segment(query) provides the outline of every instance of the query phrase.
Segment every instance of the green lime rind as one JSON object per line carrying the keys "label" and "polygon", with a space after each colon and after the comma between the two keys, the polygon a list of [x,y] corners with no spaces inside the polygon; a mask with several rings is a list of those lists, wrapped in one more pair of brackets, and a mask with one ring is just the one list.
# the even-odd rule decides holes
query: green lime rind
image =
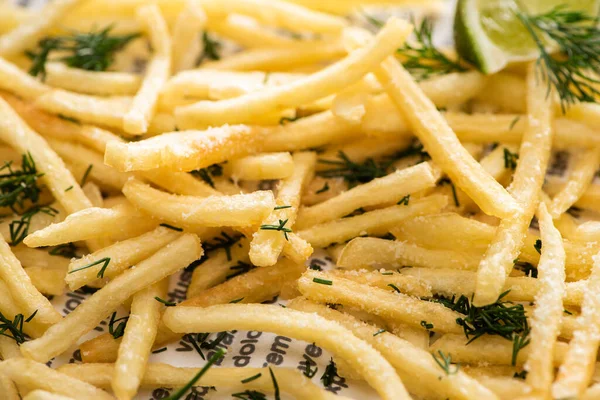
{"label": "green lime rind", "polygon": [[487,74],[492,74],[504,68],[507,64],[509,60],[504,51],[490,41],[481,23],[480,16],[478,9],[477,0],[459,0],[456,7],[454,26],[454,37],[456,49],[460,57],[471,63],[481,71]]}

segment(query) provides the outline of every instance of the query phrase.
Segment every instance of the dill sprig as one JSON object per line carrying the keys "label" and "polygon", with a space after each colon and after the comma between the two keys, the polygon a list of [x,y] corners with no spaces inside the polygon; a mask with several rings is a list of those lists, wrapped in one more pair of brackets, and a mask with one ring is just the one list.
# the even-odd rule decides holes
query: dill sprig
{"label": "dill sprig", "polygon": [[37,309],[32,315],[25,319],[23,314],[19,314],[15,315],[13,321],[6,317],[0,312],[0,335],[8,337],[14,340],[18,344],[24,343],[26,339],[26,336],[23,331],[23,327],[24,323],[28,323],[34,318],[37,313]]}
{"label": "dill sprig", "polygon": [[319,159],[317,163],[331,165],[335,167],[320,171],[316,174],[322,177],[328,178],[343,177],[350,189],[359,184],[370,182],[373,179],[382,177],[388,174],[388,170],[392,164],[394,160],[388,160],[381,162],[377,162],[371,158],[369,158],[360,164],[353,161],[341,150],[337,156],[338,160]]}
{"label": "dill sprig", "polygon": [[464,314],[466,318],[458,318],[456,321],[458,325],[462,326],[466,337],[469,339],[467,345],[485,334],[500,336],[513,342],[513,347],[512,364],[515,365],[518,351],[529,344],[528,334],[530,330],[523,305],[501,300],[509,293],[510,290],[502,293],[496,302],[482,307],[473,306],[467,297],[462,294],[457,300],[454,295],[451,299],[443,297],[434,300],[455,311]]}
{"label": "dill sprig", "polygon": [[77,250],[76,246],[72,243],[66,243],[68,244],[63,244],[59,245],[48,251],[49,254],[53,256],[59,256],[70,259],[75,257],[77,256],[76,251]]}
{"label": "dill sprig", "polygon": [[450,354],[446,355],[440,350],[438,350],[439,358],[433,353],[432,356],[437,364],[442,368],[447,375],[452,375],[457,373],[461,364],[455,364],[455,368],[453,370],[451,369],[452,363],[452,358]]}
{"label": "dill sprig", "polygon": [[98,260],[91,263],[78,268],[71,271],[69,271],[69,274],[73,273],[90,268],[97,265],[103,265],[100,269],[97,274],[97,278],[104,278],[104,274],[107,268],[110,263],[111,259],[110,257],[105,257],[103,258]]}
{"label": "dill sprig", "polygon": [[292,232],[292,229],[285,227],[289,219],[281,220],[282,219],[278,220],[278,225],[268,225],[270,224],[261,225],[260,228],[262,230],[272,230],[284,232],[283,233],[286,240],[290,240],[289,239],[287,234]]}
{"label": "dill sprig", "polygon": [[504,161],[504,168],[506,169],[510,169],[515,170],[517,166],[517,161],[519,157],[518,153],[513,153],[509,150],[506,148],[503,149]]}
{"label": "dill sprig", "polygon": [[223,167],[219,164],[214,164],[207,167],[198,170],[194,170],[190,172],[192,175],[197,177],[201,179],[209,185],[214,188],[215,187],[214,182],[212,178],[215,177],[219,177],[223,175]]}
{"label": "dill sprig", "polygon": [[213,364],[223,357],[226,351],[222,349],[218,349],[215,354],[211,357],[205,366],[184,386],[165,399],[166,400],[178,400],[182,398],[189,389],[193,387],[196,383],[210,368]]}
{"label": "dill sprig", "polygon": [[245,273],[255,268],[255,266],[251,264],[243,262],[244,261],[238,261],[238,263],[232,266],[228,269],[232,272],[226,276],[226,280],[228,280]]}
{"label": "dill sprig", "polygon": [[542,246],[542,241],[541,239],[537,239],[534,244],[534,249],[539,253],[537,254],[541,254]]}
{"label": "dill sprig", "polygon": [[35,204],[39,199],[41,189],[37,183],[38,179],[44,174],[38,172],[34,161],[30,153],[22,154],[21,170],[16,170],[12,168],[12,161],[4,163],[0,170],[0,207],[10,207],[13,211],[17,213],[17,208],[22,208],[25,201],[28,200]]}
{"label": "dill sprig", "polygon": [[[598,17],[578,10],[569,10],[565,4],[556,7],[545,13],[532,16],[522,12],[517,12],[517,16],[528,31],[538,48],[540,55],[537,61],[538,70],[543,80],[547,85],[548,95],[554,87],[560,98],[563,113],[568,106],[578,101],[585,102],[595,102],[600,93],[598,86],[600,81],[597,77],[600,72],[600,30],[598,26]],[[559,53],[556,57],[550,54],[548,47],[556,47]]]}
{"label": "dill sprig", "polygon": [[9,231],[10,235],[11,245],[15,246],[21,243],[29,233],[29,230],[32,218],[37,214],[41,212],[51,216],[56,216],[59,211],[49,206],[35,206],[21,215],[19,219],[14,220],[9,223]]}
{"label": "dill sprig", "polygon": [[161,298],[157,296],[155,296],[154,299],[159,302],[163,304],[168,307],[176,306],[177,304],[178,303],[168,301]]}
{"label": "dill sprig", "polygon": [[42,79],[45,79],[46,71],[45,66],[51,54],[56,51],[68,54],[56,59],[64,62],[71,67],[93,71],[104,71],[113,63],[115,53],[123,48],[132,40],[140,36],[138,33],[125,35],[110,35],[113,26],[108,26],[100,31],[84,32],[73,32],[69,35],[43,38],[38,43],[38,48],[34,51],[27,51],[27,56],[31,58],[33,63],[29,71],[31,75],[36,76],[41,75]]}
{"label": "dill sprig", "polygon": [[523,272],[525,276],[535,278],[539,277],[538,276],[538,272],[537,267],[527,262],[522,262],[517,259],[515,260],[514,261],[514,267],[512,268],[519,270]]}
{"label": "dill sprig", "polygon": [[336,365],[332,358],[330,361],[320,379],[324,386],[327,387],[331,385],[336,377],[339,377]]}
{"label": "dill sprig", "polygon": [[[428,19],[424,18],[419,26],[412,17],[411,22],[415,26],[414,33],[414,44],[407,42],[396,51],[401,57],[403,66],[418,80],[426,79],[432,76],[447,74],[453,72],[465,72],[467,69],[461,65],[460,60],[453,60],[448,57],[436,47],[433,43],[432,35],[433,31],[433,23]],[[369,22],[380,29],[385,23],[369,15],[363,14]]]}
{"label": "dill sprig", "polygon": [[222,43],[220,42],[205,31],[202,35],[203,51],[196,61],[197,66],[201,64],[206,60],[220,60],[221,56],[219,53],[222,47]]}
{"label": "dill sprig", "polygon": [[255,380],[261,377],[262,375],[262,373],[258,373],[254,375],[249,377],[242,380],[241,379],[241,383],[247,383]]}
{"label": "dill sprig", "polygon": [[[108,327],[109,327],[109,332],[113,337],[114,339],[118,339],[124,335],[125,330],[129,317],[123,317],[116,319],[117,312],[113,312],[113,314],[111,315]],[[116,326],[115,328],[115,324],[117,324]]]}

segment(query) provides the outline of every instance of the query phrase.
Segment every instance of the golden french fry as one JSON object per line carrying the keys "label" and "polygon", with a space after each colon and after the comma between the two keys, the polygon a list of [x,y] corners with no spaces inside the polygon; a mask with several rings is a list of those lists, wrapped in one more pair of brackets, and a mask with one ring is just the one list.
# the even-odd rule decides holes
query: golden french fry
{"label": "golden french fry", "polygon": [[7,91],[22,98],[30,100],[34,99],[43,94],[51,90],[51,88],[40,82],[30,75],[23,71],[13,64],[1,57],[0,58],[0,89]]}
{"label": "golden french fry", "polygon": [[201,5],[200,1],[194,0],[188,0],[178,17],[173,28],[172,43],[172,71],[176,72],[192,68],[196,65],[196,61],[200,52],[199,34],[203,31],[206,23],[207,17]]}
{"label": "golden french fry", "polygon": [[33,284],[38,291],[43,294],[53,296],[58,296],[63,294],[65,290],[65,277],[67,270],[64,268],[51,268],[29,267],[24,269]]}
{"label": "golden french fry", "polygon": [[21,396],[19,394],[18,390],[13,382],[8,377],[4,375],[0,375],[0,390],[4,395],[6,400],[21,400]]}
{"label": "golden french fry", "polygon": [[535,395],[543,398],[549,395],[554,372],[553,364],[554,348],[559,331],[561,319],[564,309],[562,299],[565,293],[565,254],[560,234],[553,225],[551,217],[544,203],[541,201],[537,213],[543,246],[538,269],[539,288],[535,298],[535,306],[532,317],[530,337],[530,349],[525,368],[528,372],[526,380]]}
{"label": "golden french fry", "polygon": [[325,272],[324,273],[325,276],[329,276],[342,278],[356,282],[365,284],[390,291],[395,291],[396,289],[405,294],[421,298],[426,297],[431,297],[432,293],[427,284],[422,282],[417,278],[407,275],[403,275],[398,272],[384,270],[380,271],[356,270],[341,270],[337,269]]}
{"label": "golden french fry", "polygon": [[342,251],[337,262],[338,267],[351,269],[362,268],[377,268],[387,265],[398,267],[408,266],[432,268],[451,268],[460,270],[475,271],[481,259],[483,253],[475,251],[464,251],[429,249],[405,242],[374,238],[365,238],[357,237],[349,242]]}
{"label": "golden french fry", "polygon": [[41,390],[35,390],[33,391],[28,393],[23,399],[24,400],[74,400],[70,397],[64,396],[56,394]]}
{"label": "golden french fry", "polygon": [[362,49],[357,50],[344,59],[306,78],[288,84],[257,92],[251,93],[232,99],[215,102],[202,101],[192,105],[176,108],[176,116],[178,125],[184,129],[195,128],[198,124],[211,125],[217,125],[225,123],[241,123],[251,121],[254,114],[259,115],[291,107],[295,107],[319,99],[335,92],[358,80],[389,55],[399,46],[410,32],[410,26],[399,19],[390,18],[372,43]]}
{"label": "golden french fry", "polygon": [[576,203],[579,198],[583,195],[591,183],[600,164],[600,146],[592,149],[587,150],[577,158],[576,164],[570,172],[569,180],[561,190],[553,198],[549,210],[553,218],[559,218],[561,214],[565,212]]}
{"label": "golden french fry", "polygon": [[236,126],[225,126],[204,131],[185,131],[168,133],[148,139],[130,143],[110,142],[106,144],[105,163],[121,171],[150,170],[158,168],[162,168],[174,171],[189,171],[206,167],[233,158],[243,157],[253,152],[258,147],[261,136],[248,127],[240,125]]}
{"label": "golden french fry", "polygon": [[136,395],[147,366],[148,360],[160,321],[162,304],[154,300],[156,297],[165,298],[168,288],[168,279],[164,279],[136,293],[133,297],[130,314],[119,349],[118,357],[115,363],[111,386],[116,396],[120,399],[131,399]]}
{"label": "golden french fry", "polygon": [[83,397],[87,399],[100,400],[111,400],[113,397],[108,393],[89,384],[68,376],[52,369],[44,364],[23,358],[14,358],[0,362],[0,373],[8,377],[14,381],[19,385],[23,385],[32,389],[43,389],[59,395],[69,396],[75,394]]}
{"label": "golden french fry", "polygon": [[20,348],[26,357],[45,362],[69,348],[82,336],[93,328],[133,294],[185,267],[202,255],[202,249],[198,238],[192,234],[186,234],[137,265],[135,269],[130,269],[113,280],[85,301],[74,311],[58,323],[54,325],[40,338],[24,343]]}
{"label": "golden french fry", "polygon": [[535,212],[549,159],[552,142],[551,115],[551,105],[544,93],[546,89],[536,77],[535,65],[529,65],[527,81],[528,126],[519,151],[519,160],[509,190],[520,205],[520,210],[502,220],[488,249],[479,266],[476,291],[473,301],[477,306],[493,303],[498,297],[507,275],[512,269],[515,260],[519,255],[528,226]]}
{"label": "golden french fry", "polygon": [[[0,279],[0,289],[3,294],[0,298],[0,312],[8,319],[13,320],[19,314],[23,314],[20,307],[10,294],[9,288],[4,281]],[[34,317],[29,323],[24,323],[22,331],[31,337],[37,337],[41,336],[48,326],[48,324]],[[4,345],[0,345],[0,354],[8,348]],[[7,338],[9,340],[15,345],[16,345],[14,340]],[[17,347],[17,354],[20,356],[20,351]],[[12,358],[13,354],[11,351],[10,355]]]}
{"label": "golden french fry", "polygon": [[[268,368],[231,368],[221,367],[208,370],[198,381],[199,385],[205,385],[217,387],[229,387],[259,390],[263,392],[271,392],[275,389]],[[302,398],[318,400],[351,400],[343,396],[334,394],[320,388],[299,372],[289,369],[274,367],[272,369],[281,391],[290,394],[295,398],[302,399]],[[147,388],[168,387],[181,387],[190,381],[198,372],[200,368],[175,367],[167,364],[155,363],[149,363],[141,382],[142,386]],[[67,364],[59,367],[59,371],[67,375],[81,378],[97,387],[108,388],[110,383],[107,378],[113,374],[114,365],[105,363],[95,364]],[[243,383],[247,378],[258,376],[256,379]]]}
{"label": "golden french fry", "polygon": [[396,370],[409,390],[414,393],[427,398],[446,398],[450,397],[460,399],[494,398],[494,395],[487,390],[475,380],[460,370],[455,374],[444,374],[439,366],[427,351],[418,348],[392,334],[385,332],[379,333],[376,327],[360,321],[353,317],[322,305],[316,304],[301,298],[297,298],[288,303],[288,308],[311,313],[316,313],[328,319],[337,322],[354,333],[358,337],[372,345],[378,351],[383,354]]}
{"label": "golden french fry", "polygon": [[461,315],[441,305],[417,299],[400,293],[390,293],[381,289],[371,287],[342,278],[335,278],[313,271],[308,271],[298,280],[298,286],[301,293],[311,300],[323,303],[338,303],[360,309],[385,318],[390,318],[414,327],[421,327],[421,320],[433,323],[435,331],[458,333],[462,331],[461,327],[456,324],[456,319]]}
{"label": "golden french fry", "polygon": [[63,63],[57,62],[50,62],[46,64],[46,76],[45,83],[50,86],[57,88],[80,93],[103,96],[112,95],[132,95],[136,93],[141,84],[141,79],[139,75],[127,72],[99,71],[90,71],[82,69],[69,67]]}
{"label": "golden french fry", "polygon": [[286,152],[281,152],[277,153],[266,153],[249,156],[229,161],[224,167],[224,173],[230,176],[235,180],[272,180],[289,178],[294,172],[294,162],[290,153]]}
{"label": "golden french fry", "polygon": [[100,208],[94,207],[71,214],[62,222],[54,224],[30,234],[23,241],[28,246],[33,247],[52,246],[82,240],[107,237],[114,238],[123,235],[141,234],[154,228],[160,223],[140,213],[130,205],[124,204],[109,208]]}
{"label": "golden french fry", "polygon": [[508,112],[521,113],[526,110],[526,86],[523,78],[515,74],[508,72],[498,72],[500,73],[490,75],[488,79],[485,87],[477,97],[476,100],[498,107],[501,111]]}
{"label": "golden french fry", "polygon": [[[277,205],[262,222],[258,231],[254,233],[250,244],[249,257],[253,264],[259,266],[267,266],[275,264],[285,245],[286,241],[289,242],[289,235],[295,223],[303,188],[313,178],[316,161],[316,152],[303,152],[293,154],[294,171],[292,175],[283,181],[279,188],[276,201]],[[290,231],[278,231],[279,226]],[[265,227],[270,227],[275,229],[266,231]]]}
{"label": "golden french fry", "polygon": [[[368,344],[354,336],[351,332],[337,323],[328,320],[315,314],[304,313],[276,306],[255,304],[223,304],[206,308],[186,307],[178,307],[167,309],[163,317],[164,321],[168,327],[181,333],[203,331],[215,332],[233,329],[261,330],[275,332],[303,340],[314,342],[347,361],[353,368],[360,372],[365,379],[380,395],[384,399],[398,399],[398,395],[405,392],[404,387],[392,366],[374,349]],[[370,361],[368,366],[360,361],[363,357],[367,357]],[[407,395],[399,398],[410,398]]]}
{"label": "golden french fry", "polygon": [[370,182],[359,185],[335,197],[313,206],[300,209],[297,224],[300,229],[305,229],[314,225],[336,219],[349,214],[359,208],[397,202],[405,196],[434,186],[437,179],[437,174],[429,163],[422,163],[412,167],[396,171],[384,177],[375,179]]}
{"label": "golden french fry", "polygon": [[[110,261],[103,274],[105,278],[113,279],[128,268],[140,262],[149,257],[160,249],[182,236],[182,233],[173,230],[165,227],[160,226],[155,229],[140,236],[129,239],[119,242],[78,259],[73,259],[69,265],[69,272],[79,270],[77,273],[68,273],[65,279],[71,290],[76,290],[81,287],[97,280],[97,276],[103,265],[98,261],[108,258]],[[92,264],[97,264],[92,267],[80,270],[80,268]]]}
{"label": "golden french fry", "polygon": [[153,50],[153,54],[149,61],[139,90],[133,98],[130,106],[123,117],[123,130],[129,134],[140,135],[146,132],[154,114],[160,91],[170,75],[172,50],[171,41],[167,25],[157,5],[148,5],[141,8],[135,13],[140,24],[150,37],[150,44]]}
{"label": "golden french fry", "polygon": [[389,232],[390,228],[394,227],[404,220],[425,214],[438,212],[447,205],[448,201],[445,196],[437,195],[433,195],[422,199],[408,200],[406,205],[397,205],[364,213],[353,217],[343,218],[311,226],[310,228],[297,232],[298,236],[309,242],[312,246],[324,248],[333,243],[342,243],[355,237],[365,235],[378,236],[382,236]]}
{"label": "golden french fry", "polygon": [[123,192],[129,201],[134,205],[145,212],[157,218],[179,226],[199,226],[206,227],[233,226],[249,226],[257,224],[273,210],[276,202],[271,191],[259,191],[248,194],[243,194],[228,196],[213,196],[202,198],[198,198],[190,196],[181,196],[164,193],[136,180],[129,180],[123,188]]}
{"label": "golden french fry", "polygon": [[600,298],[598,294],[600,290],[600,253],[594,257],[594,263],[591,276],[588,280],[583,302],[581,306],[580,327],[574,333],[556,379],[552,387],[552,396],[557,398],[573,396],[577,397],[581,396],[589,384],[595,367],[596,355],[600,342],[600,324]]}

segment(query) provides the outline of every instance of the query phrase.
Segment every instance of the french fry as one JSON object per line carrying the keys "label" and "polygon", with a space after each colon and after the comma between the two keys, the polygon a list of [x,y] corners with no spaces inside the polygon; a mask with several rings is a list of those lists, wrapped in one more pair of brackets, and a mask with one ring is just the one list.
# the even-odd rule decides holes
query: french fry
{"label": "french fry", "polygon": [[[512,341],[496,336],[485,335],[472,342],[467,345],[467,340],[463,334],[445,334],[431,345],[430,350],[431,354],[437,354],[439,350],[445,354],[450,355],[453,361],[457,363],[479,365],[483,363],[494,365],[511,365],[512,359],[513,344]],[[556,342],[554,348],[553,360],[555,368],[559,366],[565,357],[568,346],[565,342]],[[516,360],[516,365],[521,367],[525,363],[531,350],[530,345],[519,350]]]}
{"label": "french fry", "polygon": [[200,52],[200,44],[198,36],[204,29],[207,18],[200,2],[196,0],[188,0],[178,17],[173,28],[172,43],[172,70],[174,73],[180,71],[193,68],[195,66],[197,58]]}
{"label": "french fry", "polygon": [[111,386],[116,396],[120,399],[131,399],[136,395],[147,366],[148,360],[158,327],[161,315],[162,304],[154,300],[156,297],[165,298],[168,287],[168,279],[164,279],[141,291],[133,296],[130,314],[121,343],[118,357],[115,363]]}
{"label": "french fry", "polygon": [[29,267],[24,269],[32,283],[39,292],[46,295],[57,296],[64,294],[66,269],[60,268],[51,268]]}
{"label": "french fry", "polygon": [[219,249],[209,255],[207,260],[195,268],[187,291],[187,297],[192,298],[200,295],[204,291],[224,282],[228,277],[234,273],[231,268],[242,263],[249,263],[249,258],[248,254],[249,248],[249,242],[245,239],[241,239],[239,242],[225,249]]}
{"label": "french fry", "polygon": [[[208,370],[199,380],[198,384],[216,387],[253,389],[268,393],[273,391],[274,387],[268,368],[230,368],[222,367]],[[295,398],[302,398],[320,400],[351,400],[343,396],[334,394],[323,390],[297,371],[285,368],[273,367],[272,369],[280,389],[284,393],[290,394]],[[141,382],[142,386],[147,388],[170,387],[180,387],[189,382],[200,369],[196,368],[175,367],[167,364],[155,363],[150,362]],[[109,378],[113,373],[115,367],[111,364],[70,364],[59,367],[60,372],[70,376],[80,377],[89,383],[102,388],[109,388]],[[258,376],[256,379],[242,383],[246,378]]]}
{"label": "french fry", "polygon": [[433,323],[436,331],[458,333],[462,330],[455,320],[461,315],[441,305],[421,300],[399,293],[390,293],[381,289],[370,287],[342,278],[333,278],[314,271],[308,271],[298,280],[298,286],[301,293],[310,300],[322,303],[338,303],[356,308],[386,318],[390,318],[414,327],[420,327],[423,320]]}
{"label": "french fry", "polygon": [[[215,227],[226,226],[249,226],[257,224],[270,213],[276,204],[271,191],[259,191],[248,194],[243,194],[228,196],[213,196],[201,198],[168,194],[152,188],[136,180],[129,180],[123,188],[123,193],[132,204],[150,215],[164,221],[183,227],[190,226]],[[159,208],[155,207],[160,204]]]}
{"label": "french fry", "polygon": [[279,153],[266,153],[248,156],[228,162],[224,167],[224,173],[230,176],[235,180],[270,180],[290,178],[294,171],[294,164],[291,153],[281,152]]}
{"label": "french fry", "polygon": [[549,210],[553,218],[559,218],[561,214],[565,212],[576,203],[579,198],[583,195],[588,187],[591,183],[600,164],[600,147],[596,147],[585,151],[577,160],[570,173],[569,180],[561,190],[553,198]]}
{"label": "french fry", "polygon": [[[283,225],[290,230],[294,227],[303,189],[313,176],[316,162],[316,152],[302,152],[293,154],[293,174],[284,180],[279,188],[276,200],[277,205],[261,223],[259,230],[254,233],[250,244],[249,257],[253,264],[259,266],[267,266],[275,264],[284,247],[286,241],[290,242],[287,231],[278,231],[277,227]],[[265,230],[265,226],[275,227],[275,230]]]}
{"label": "french fry", "polygon": [[46,65],[46,76],[45,83],[52,87],[80,93],[102,96],[114,95],[118,96],[131,95],[135,94],[141,85],[141,79],[139,75],[126,72],[100,71],[89,71],[82,69],[69,67],[63,63],[57,62],[48,62]]}
{"label": "french fry", "polygon": [[95,207],[71,214],[62,222],[51,225],[46,228],[32,233],[25,238],[24,243],[30,247],[52,246],[82,240],[107,237],[114,238],[123,235],[141,234],[154,228],[160,223],[138,212],[130,205],[120,205],[113,208],[99,208]]}
{"label": "french fry", "polygon": [[342,243],[355,237],[365,235],[378,236],[382,236],[389,232],[390,228],[396,226],[404,220],[425,214],[438,212],[447,205],[447,197],[439,195],[435,195],[410,201],[408,205],[397,205],[385,208],[367,212],[363,214],[347,218],[343,218],[311,226],[310,228],[297,232],[298,236],[307,241],[313,246],[319,248],[323,248],[333,243]]}
{"label": "french fry", "polygon": [[[337,323],[329,321],[317,315],[282,308],[277,306],[254,304],[223,304],[206,308],[178,307],[167,309],[163,317],[165,324],[170,328],[178,332],[189,332],[204,331],[215,332],[233,329],[260,329],[290,336],[302,340],[314,342],[342,358],[361,374],[365,379],[379,394],[384,399],[409,399],[408,394],[401,396],[406,392],[399,378],[391,365],[374,349],[368,344],[354,336],[351,332]],[[370,361],[369,366],[359,361],[366,356]]]}
{"label": "french fry", "polygon": [[[84,363],[113,363],[117,360],[118,352],[122,338],[116,339],[109,333],[105,333],[85,342],[80,345],[81,358]],[[110,377],[106,379],[109,381]]]}
{"label": "french fry", "polygon": [[[575,204],[575,206],[582,208],[587,209],[598,212],[600,211],[599,201],[600,199],[600,185],[596,183],[592,183],[583,194]],[[559,192],[563,185],[555,178],[549,176],[548,181],[544,186],[544,190],[548,191],[548,194],[553,195]]]}
{"label": "french fry", "polygon": [[[0,99],[0,138],[21,153],[30,153],[39,171],[45,173],[40,179],[47,185],[55,199],[64,207],[68,214],[91,207],[91,203],[85,196],[79,185],[65,167],[63,161],[50,148],[44,139],[28,127],[24,122],[11,108],[4,100]],[[65,190],[72,186],[72,190]]]}
{"label": "french fry", "polygon": [[167,25],[157,5],[142,6],[137,12],[137,18],[140,24],[150,37],[150,43],[153,50],[153,54],[148,63],[140,88],[134,97],[129,108],[123,117],[123,128],[125,132],[135,135],[140,135],[146,132],[154,114],[160,91],[170,74],[172,61],[171,57],[172,47]]}
{"label": "french fry", "polygon": [[[62,221],[66,214],[64,209],[55,203],[53,203],[49,206],[58,212],[39,212],[34,214],[29,222],[28,232],[32,233],[45,228],[54,223]],[[0,233],[6,242],[11,242],[12,238],[10,226],[11,223],[17,223],[23,218],[15,214],[9,218],[0,222]]]}
{"label": "french fry", "polygon": [[357,270],[345,270],[336,269],[322,273],[326,276],[339,277],[359,283],[365,284],[389,291],[395,291],[397,287],[401,293],[421,298],[426,297],[431,297],[432,294],[427,284],[414,277],[408,275],[404,275],[398,272],[383,270],[379,271]]}
{"label": "french fry", "polygon": [[351,240],[343,249],[336,264],[342,268],[354,269],[361,268],[378,268],[389,264],[396,268],[406,266],[433,268],[437,269],[444,268],[451,268],[461,270],[476,271],[482,256],[483,252],[429,249],[405,242],[366,237],[364,238],[358,237]]}
{"label": "french fry", "polygon": [[261,136],[248,127],[237,125],[239,126],[225,126],[204,131],[186,131],[169,133],[148,139],[130,143],[110,142],[106,144],[105,163],[121,171],[149,170],[158,168],[162,168],[174,171],[189,171],[206,167],[229,159],[242,157],[251,153],[258,147]]}
{"label": "french fry", "polygon": [[35,390],[30,392],[22,399],[25,400],[72,400],[72,398],[70,397],[60,395],[41,390]]}
{"label": "french fry", "polygon": [[588,281],[581,309],[581,315],[579,320],[580,326],[574,333],[563,362],[560,366],[557,377],[552,387],[552,396],[559,398],[573,396],[577,397],[581,396],[589,384],[595,367],[596,355],[600,342],[599,326],[600,300],[598,293],[600,289],[600,253],[594,257],[594,263],[592,273]]}
{"label": "french fry", "polygon": [[160,249],[182,236],[182,233],[173,230],[165,227],[159,226],[153,230],[136,237],[119,242],[78,259],[73,259],[69,265],[68,271],[80,270],[77,273],[68,273],[65,279],[71,290],[76,290],[81,287],[97,280],[98,273],[102,267],[102,264],[98,264],[86,269],[78,270],[84,266],[92,264],[109,257],[110,261],[104,272],[103,276],[107,278],[113,279],[132,265],[135,265],[149,257]]}
{"label": "french fry", "polygon": [[0,390],[4,395],[6,400],[22,400],[15,385],[9,378],[4,375],[0,375]]}
{"label": "french fry", "polygon": [[45,362],[68,349],[72,345],[82,336],[91,330],[127,299],[133,294],[185,267],[202,255],[202,249],[198,238],[192,234],[186,234],[137,265],[135,269],[130,269],[117,277],[85,301],[74,311],[58,323],[54,325],[41,337],[23,344],[21,348],[22,352],[26,357],[36,360]]}
{"label": "french fry", "polygon": [[[19,314],[23,314],[20,307],[10,294],[9,288],[3,280],[0,280],[0,289],[4,295],[0,297],[0,312],[8,319],[14,320],[15,316]],[[46,329],[48,325],[39,321],[34,317],[30,322],[23,325],[23,332],[32,337],[40,337]],[[6,338],[9,340],[16,344],[13,340]],[[20,356],[20,349],[18,352]],[[3,345],[1,348],[5,348]]]}
{"label": "french fry", "polygon": [[450,397],[460,399],[494,398],[494,395],[487,390],[474,379],[461,371],[451,375],[444,375],[439,366],[426,350],[419,349],[407,342],[387,332],[378,333],[377,327],[360,321],[353,317],[322,305],[316,304],[301,298],[293,299],[288,305],[289,308],[309,313],[315,313],[325,318],[339,323],[358,337],[370,344],[384,356],[396,370],[411,393],[415,393],[428,398],[444,399]]}
{"label": "french fry", "polygon": [[535,306],[532,316],[530,338],[530,351],[524,368],[528,373],[526,379],[527,383],[532,389],[533,395],[543,398],[549,396],[554,373],[553,366],[553,351],[559,331],[561,318],[564,310],[562,299],[565,293],[564,281],[565,277],[564,267],[565,261],[565,254],[560,234],[553,225],[552,218],[543,202],[541,202],[537,212],[543,246],[538,269],[539,288],[535,298]]}
{"label": "french fry", "polygon": [[17,358],[22,357],[19,345],[11,338],[7,336],[2,336],[0,339],[0,355],[3,360],[6,360],[12,358]]}
{"label": "french fry", "polygon": [[349,214],[359,208],[397,202],[405,196],[434,186],[437,179],[437,174],[429,163],[422,163],[412,167],[396,171],[384,177],[375,179],[370,182],[357,186],[335,197],[313,206],[300,209],[297,224],[299,229],[305,229],[314,225],[336,219]]}
{"label": "french fry", "polygon": [[357,50],[346,58],[304,79],[289,84],[244,95],[233,99],[214,102],[199,102],[190,106],[180,107],[176,109],[177,124],[184,129],[193,128],[199,123],[211,125],[218,125],[226,122],[233,123],[239,123],[251,121],[254,114],[261,114],[299,105],[319,99],[337,91],[358,80],[382,60],[393,52],[396,47],[401,44],[410,32],[409,26],[401,21],[393,18],[388,21],[371,44],[362,49]]}
{"label": "french fry", "polygon": [[22,98],[30,100],[34,99],[43,94],[51,90],[51,88],[40,82],[30,75],[23,71],[13,64],[1,57],[0,58],[0,89],[7,91]]}
{"label": "french fry", "polygon": [[9,245],[2,239],[0,239],[0,277],[6,285],[9,293],[22,314],[27,318],[35,313],[36,322],[46,329],[61,320],[61,316],[53,307],[47,298],[44,297],[35,287],[17,259],[11,251]]}
{"label": "french fry", "polygon": [[19,385],[22,385],[32,389],[42,389],[57,394],[66,396],[73,395],[74,393],[87,399],[102,400],[109,400],[113,397],[106,392],[91,385],[54,370],[44,364],[23,358],[14,358],[0,362],[0,372],[14,381]]}
{"label": "french fry", "polygon": [[23,52],[29,48],[34,47],[46,32],[65,15],[75,8],[78,5],[84,1],[80,0],[58,0],[51,3],[46,4],[44,8],[39,11],[39,16],[30,20],[26,23],[21,24],[13,30],[4,35],[0,39],[0,57],[16,55]]}
{"label": "french fry", "polygon": [[228,71],[264,71],[268,72],[273,71],[278,72],[288,70],[292,68],[310,65],[317,63],[334,60],[347,54],[339,42],[328,42],[319,46],[303,46],[268,48],[259,48],[242,51],[222,59],[218,61],[208,62],[203,65],[210,69]]}
{"label": "french fry", "polygon": [[496,106],[503,112],[521,113],[526,110],[526,86],[523,78],[515,74],[508,72],[500,72],[489,76],[485,87],[475,99],[479,101]]}
{"label": "french fry", "polygon": [[527,84],[528,120],[529,126],[524,136],[519,153],[519,161],[509,190],[520,205],[519,210],[501,221],[494,238],[479,266],[476,289],[473,304],[479,306],[492,303],[497,299],[506,277],[510,272],[522,246],[524,237],[539,200],[540,193],[549,159],[552,142],[551,115],[551,105],[544,94],[545,88],[536,78],[535,65],[529,65]]}
{"label": "french fry", "polygon": [[160,187],[175,194],[188,195],[192,196],[205,197],[214,195],[218,195],[222,194],[210,186],[210,185],[203,181],[194,177],[187,173],[167,171],[160,169],[141,172],[140,174],[143,178]]}
{"label": "french fry", "polygon": [[[475,287],[475,273],[472,271],[463,271],[447,268],[434,269],[413,267],[414,268],[405,268],[400,271],[401,274],[414,277],[428,286],[433,293],[451,297],[453,295],[463,295],[470,297],[474,293]],[[509,291],[503,299],[510,301],[533,302],[540,286],[539,282],[536,278],[524,277],[508,277],[502,291],[504,292]],[[583,280],[574,282],[567,282],[564,303],[566,305],[579,307],[581,305],[586,282]]]}

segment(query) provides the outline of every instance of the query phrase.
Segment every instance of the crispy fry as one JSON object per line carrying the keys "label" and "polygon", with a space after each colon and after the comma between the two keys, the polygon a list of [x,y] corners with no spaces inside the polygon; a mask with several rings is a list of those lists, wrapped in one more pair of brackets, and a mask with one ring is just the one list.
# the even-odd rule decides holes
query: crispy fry
{"label": "crispy fry", "polygon": [[172,47],[172,71],[175,72],[193,68],[200,51],[199,33],[203,31],[206,23],[207,17],[199,1],[195,0],[187,0],[185,6],[178,16],[173,28]]}

